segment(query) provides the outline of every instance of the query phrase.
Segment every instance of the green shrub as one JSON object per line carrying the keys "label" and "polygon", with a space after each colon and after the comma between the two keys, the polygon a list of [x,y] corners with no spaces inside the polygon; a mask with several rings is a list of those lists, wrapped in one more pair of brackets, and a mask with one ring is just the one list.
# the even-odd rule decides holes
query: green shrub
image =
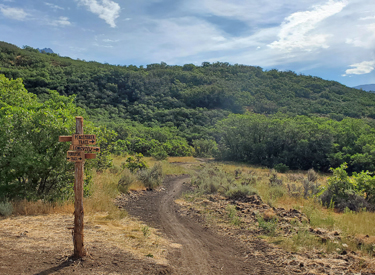
{"label": "green shrub", "polygon": [[226,208],[226,209],[228,213],[228,217],[230,221],[233,225],[239,226],[241,223],[241,221],[238,215],[237,216],[237,211],[235,206],[234,205],[230,205],[228,204]]}
{"label": "green shrub", "polygon": [[109,169],[110,173],[114,174],[118,174],[121,170],[122,169],[118,166],[114,166]]}
{"label": "green shrub", "polygon": [[257,192],[254,188],[250,186],[234,185],[235,186],[230,186],[228,191],[225,192],[225,196],[230,199],[236,200],[240,200],[246,198],[247,196],[257,194]]}
{"label": "green shrub", "polygon": [[252,186],[256,185],[257,179],[257,177],[253,175],[246,175],[248,176],[244,176],[242,179],[241,184],[246,186],[247,185],[254,185]]}
{"label": "green shrub", "polygon": [[226,173],[222,170],[215,166],[207,165],[200,172],[198,176],[193,176],[191,182],[199,188],[199,191],[206,194],[219,193],[230,199],[239,200],[243,199],[249,195],[256,194],[257,192],[253,187],[242,183],[241,184],[236,182],[235,175],[231,173]]}
{"label": "green shrub", "polygon": [[286,191],[284,187],[282,186],[272,186],[274,187],[270,187],[268,191],[270,199],[273,200],[275,200],[282,197],[286,194]]}
{"label": "green shrub", "polygon": [[328,186],[321,195],[320,198],[323,204],[327,207],[334,207],[340,211],[344,211],[347,208],[353,211],[359,211],[365,208],[368,210],[373,211],[375,208],[374,204],[372,200],[375,194],[375,178],[369,175],[369,172],[353,173],[353,177],[349,177],[346,171],[347,166],[346,162],[336,169],[331,169],[333,172],[333,176],[328,179]]}
{"label": "green shrub", "polygon": [[7,201],[3,202],[0,202],[0,215],[4,216],[6,217],[11,215],[13,211],[13,207],[11,203]]}
{"label": "green shrub", "polygon": [[315,170],[311,168],[311,169],[308,170],[307,179],[310,182],[316,182],[318,178],[318,174],[314,171]]}
{"label": "green shrub", "polygon": [[269,183],[269,184],[271,187],[276,186],[282,186],[283,182],[282,180],[278,178],[277,171],[276,173],[275,169],[272,169],[270,174]]}
{"label": "green shrub", "polygon": [[320,189],[320,184],[318,183],[314,183],[313,181],[309,181],[309,176],[308,178],[302,181],[302,185],[304,190],[304,198],[307,198],[312,197],[319,193]]}
{"label": "green shrub", "polygon": [[168,154],[167,153],[164,149],[160,148],[156,148],[158,149],[154,149],[151,153],[151,155],[154,159],[159,160],[164,160],[168,158]]}
{"label": "green shrub", "polygon": [[278,163],[280,164],[276,164],[274,167],[275,170],[280,173],[284,173],[288,171],[289,171],[289,167],[286,165],[282,163]]}
{"label": "green shrub", "polygon": [[211,157],[215,155],[217,151],[217,144],[214,140],[202,139],[198,139],[200,140],[195,140],[193,141],[194,155],[196,157]]}
{"label": "green shrub", "polygon": [[125,163],[122,163],[122,168],[127,168],[132,172],[136,172],[134,171],[145,169],[147,168],[147,164],[146,163],[143,159],[143,154],[139,153],[138,153],[133,156],[135,157],[131,156],[127,158]]}
{"label": "green shrub", "polygon": [[269,221],[265,221],[262,216],[258,216],[257,219],[259,228],[261,229],[268,235],[274,236],[276,232],[277,226],[277,219],[275,218]]}
{"label": "green shrub", "polygon": [[137,180],[137,177],[128,169],[124,169],[121,174],[121,177],[118,183],[118,190],[123,193],[128,193],[130,185]]}
{"label": "green shrub", "polygon": [[150,169],[145,169],[139,170],[138,175],[138,179],[143,182],[144,186],[148,189],[151,190],[158,186],[162,183],[163,177],[162,167],[161,163],[157,163]]}

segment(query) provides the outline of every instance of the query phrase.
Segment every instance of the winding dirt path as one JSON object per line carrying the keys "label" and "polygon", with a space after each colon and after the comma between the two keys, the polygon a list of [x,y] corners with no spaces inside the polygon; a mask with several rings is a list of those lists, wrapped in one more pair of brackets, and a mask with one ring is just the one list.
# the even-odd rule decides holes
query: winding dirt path
{"label": "winding dirt path", "polygon": [[[288,274],[281,268],[267,263],[267,259],[263,257],[256,257],[257,254],[245,247],[233,238],[220,235],[208,228],[196,217],[183,216],[179,214],[179,206],[173,201],[182,195],[182,191],[189,189],[185,183],[190,180],[188,176],[181,176],[167,179],[161,191],[156,191],[148,192],[143,196],[131,200],[124,206],[130,214],[138,217],[150,226],[157,228],[168,238],[181,246],[169,252],[168,258],[173,270],[173,274],[195,274],[193,275],[219,274]],[[265,246],[256,249],[267,250]]]}

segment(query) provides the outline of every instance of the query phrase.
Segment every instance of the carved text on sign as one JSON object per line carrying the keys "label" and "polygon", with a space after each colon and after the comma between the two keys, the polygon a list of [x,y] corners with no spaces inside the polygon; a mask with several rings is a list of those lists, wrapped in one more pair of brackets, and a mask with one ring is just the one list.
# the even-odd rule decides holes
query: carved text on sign
{"label": "carved text on sign", "polygon": [[75,145],[92,145],[96,144],[96,135],[91,135],[77,134],[73,134],[72,137],[72,144]]}
{"label": "carved text on sign", "polygon": [[83,162],[85,159],[85,153],[82,151],[68,151],[67,154],[67,160],[70,162]]}
{"label": "carved text on sign", "polygon": [[100,152],[100,147],[83,146],[79,145],[70,145],[70,150],[82,151],[91,152]]}

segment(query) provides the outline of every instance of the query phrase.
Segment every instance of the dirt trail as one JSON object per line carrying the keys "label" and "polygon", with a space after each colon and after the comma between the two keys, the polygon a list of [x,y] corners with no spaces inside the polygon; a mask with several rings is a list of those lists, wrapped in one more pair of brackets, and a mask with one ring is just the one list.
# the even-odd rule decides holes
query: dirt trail
{"label": "dirt trail", "polygon": [[[189,181],[189,176],[181,176],[167,179],[161,191],[148,192],[143,196],[129,200],[125,207],[130,214],[138,217],[151,226],[157,228],[168,238],[181,246],[169,252],[168,258],[173,270],[173,274],[192,274],[196,275],[200,274],[204,275],[209,274],[286,274],[284,269],[268,264],[266,259],[262,257],[258,258],[254,252],[245,247],[233,238],[220,235],[208,228],[198,219],[194,217],[183,216],[179,214],[179,207],[174,201],[188,188],[185,182]],[[263,250],[267,250],[267,246],[258,248]]]}

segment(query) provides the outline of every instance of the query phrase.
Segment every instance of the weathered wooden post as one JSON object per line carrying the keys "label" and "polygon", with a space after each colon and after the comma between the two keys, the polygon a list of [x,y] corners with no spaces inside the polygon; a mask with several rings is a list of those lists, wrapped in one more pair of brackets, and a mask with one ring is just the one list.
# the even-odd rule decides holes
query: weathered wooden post
{"label": "weathered wooden post", "polygon": [[72,141],[72,145],[70,147],[70,151],[67,152],[67,160],[71,162],[75,162],[75,178],[74,187],[75,199],[74,208],[75,206],[74,215],[74,229],[73,233],[74,253],[73,257],[81,258],[85,256],[86,252],[83,241],[84,237],[83,231],[84,225],[83,191],[84,167],[85,159],[92,159],[96,157],[96,155],[91,153],[85,154],[84,151],[93,152],[91,151],[99,152],[101,148],[86,146],[89,145],[94,145],[96,142],[96,135],[83,135],[83,117],[78,116],[76,119],[76,133],[72,136],[60,136],[58,141],[63,142]]}
{"label": "weathered wooden post", "polygon": [[[81,258],[87,254],[85,250],[83,241],[84,235],[83,236],[84,219],[83,196],[83,187],[84,165],[84,160],[80,161],[75,161],[75,180],[74,184],[75,198],[74,225],[73,242],[74,240],[74,256]],[[83,134],[83,117],[76,117],[76,134],[81,135]]]}

